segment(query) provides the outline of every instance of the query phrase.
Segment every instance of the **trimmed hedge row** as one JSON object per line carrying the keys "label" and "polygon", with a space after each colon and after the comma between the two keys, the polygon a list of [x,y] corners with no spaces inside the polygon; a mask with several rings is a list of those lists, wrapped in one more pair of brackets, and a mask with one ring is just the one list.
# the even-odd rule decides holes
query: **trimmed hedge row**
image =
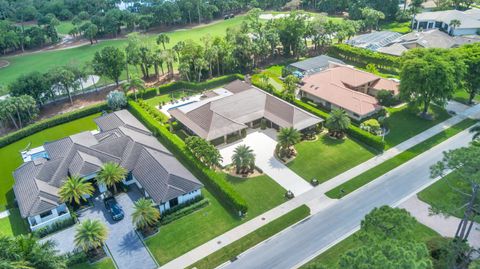
{"label": "trimmed hedge row", "polygon": [[128,110],[142,122],[160,141],[160,142],[176,155],[176,156],[195,176],[201,180],[203,184],[221,200],[229,208],[236,214],[245,214],[248,209],[247,203],[241,195],[235,191],[222,174],[216,172],[206,167],[189,152],[184,142],[157,121],[144,110],[139,105],[130,99],[128,102]]}
{"label": "trimmed hedge row", "polygon": [[160,94],[163,94],[171,92],[175,90],[184,89],[197,90],[201,90],[210,89],[221,86],[236,79],[243,79],[243,75],[237,74],[229,74],[231,75],[226,75],[202,82],[197,83],[193,82],[182,81],[174,82],[162,85],[157,88],[151,88],[145,91],[143,95],[144,99],[152,98]]}
{"label": "trimmed hedge row", "polygon": [[37,122],[19,130],[6,135],[0,138],[0,147],[3,147],[19,140],[35,133],[51,127],[55,126],[77,119],[106,110],[108,110],[108,106],[106,102],[102,102],[102,103],[94,105],[81,109],[70,112]]}
{"label": "trimmed hedge row", "polygon": [[395,56],[384,54],[377,52],[371,51],[367,49],[359,48],[345,44],[336,44],[329,47],[328,52],[329,55],[351,62],[364,66],[364,67],[369,64],[374,64],[378,68],[393,74],[398,74],[399,62],[400,58]]}
{"label": "trimmed hedge row", "polygon": [[163,215],[158,224],[161,226],[166,225],[176,220],[188,215],[209,205],[209,201],[208,199],[204,199],[188,206],[180,209],[168,215]]}
{"label": "trimmed hedge row", "polygon": [[145,110],[154,118],[164,124],[167,123],[168,123],[169,119],[167,116],[154,107],[150,105],[141,99],[138,99],[137,103]]}

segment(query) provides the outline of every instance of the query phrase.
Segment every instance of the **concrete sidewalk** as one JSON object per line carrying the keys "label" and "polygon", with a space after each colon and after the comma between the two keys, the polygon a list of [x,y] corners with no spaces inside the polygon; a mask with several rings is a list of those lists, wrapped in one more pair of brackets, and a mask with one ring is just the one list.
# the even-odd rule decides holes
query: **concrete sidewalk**
{"label": "concrete sidewalk", "polygon": [[308,205],[312,210],[312,215],[331,205],[335,201],[327,197],[323,194],[332,189],[395,156],[417,144],[447,129],[460,122],[467,117],[480,118],[480,105],[476,105],[421,133],[386,151],[382,154],[372,158],[365,162],[349,170],[290,200],[223,234],[192,250],[162,266],[161,268],[185,268],[246,235],[252,232],[271,221],[303,204]]}

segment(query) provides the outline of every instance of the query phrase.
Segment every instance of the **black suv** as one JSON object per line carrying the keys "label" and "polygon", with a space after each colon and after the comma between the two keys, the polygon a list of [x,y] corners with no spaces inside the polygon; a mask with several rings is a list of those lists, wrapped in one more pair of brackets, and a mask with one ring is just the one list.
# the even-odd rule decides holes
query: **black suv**
{"label": "black suv", "polygon": [[122,208],[119,203],[118,203],[114,197],[109,197],[104,199],[104,203],[107,210],[110,214],[111,215],[113,220],[116,221],[122,220],[124,217],[124,212]]}

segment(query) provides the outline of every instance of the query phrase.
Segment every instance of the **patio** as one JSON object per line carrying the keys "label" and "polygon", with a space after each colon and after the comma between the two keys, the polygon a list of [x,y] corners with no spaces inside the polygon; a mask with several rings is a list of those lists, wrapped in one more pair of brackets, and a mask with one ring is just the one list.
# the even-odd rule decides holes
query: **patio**
{"label": "patio", "polygon": [[240,145],[244,144],[250,147],[254,152],[256,156],[256,165],[263,170],[263,172],[269,176],[285,189],[293,192],[297,196],[311,189],[312,186],[282,163],[274,157],[274,151],[277,143],[276,139],[277,133],[275,129],[268,129],[264,130],[258,129],[249,129],[246,137],[231,144],[223,145],[218,147],[223,159],[222,165],[226,165],[230,164],[235,148]]}

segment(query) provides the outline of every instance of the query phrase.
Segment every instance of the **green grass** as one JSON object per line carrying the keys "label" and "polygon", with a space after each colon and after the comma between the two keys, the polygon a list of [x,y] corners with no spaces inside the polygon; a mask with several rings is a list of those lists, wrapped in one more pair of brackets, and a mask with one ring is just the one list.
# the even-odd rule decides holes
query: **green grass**
{"label": "green grass", "polygon": [[390,131],[385,137],[386,149],[390,148],[424,131],[449,118],[450,116],[445,109],[435,106],[431,106],[430,112],[433,116],[434,120],[426,120],[411,112],[406,105],[398,108],[386,108],[390,115],[386,120],[386,123]]}
{"label": "green grass", "polygon": [[396,32],[403,34],[405,34],[411,32],[410,24],[412,24],[408,21],[406,22],[401,23],[399,22],[393,22],[384,24],[380,26],[382,30]]}
{"label": "green grass", "polygon": [[0,210],[2,210],[6,207],[13,207],[14,194],[12,188],[14,181],[12,173],[17,168],[23,163],[20,153],[30,142],[32,148],[43,145],[46,142],[66,137],[83,131],[96,129],[96,125],[93,120],[94,118],[99,116],[99,114],[95,114],[90,116],[79,119],[63,124],[41,131],[2,148],[0,148],[0,162],[1,166],[0,173]]}
{"label": "green grass", "polygon": [[58,33],[62,35],[67,35],[74,27],[74,25],[70,22],[72,21],[61,21],[59,25],[57,26],[56,27]]}
{"label": "green grass", "polygon": [[[456,101],[464,104],[468,104],[469,96],[469,95],[466,91],[462,90],[457,90],[454,94],[452,99]],[[474,99],[474,101],[479,102],[480,102],[480,95],[477,94]]]}
{"label": "green grass", "polygon": [[231,214],[204,188],[202,191],[205,197],[209,199],[210,205],[182,218],[160,228],[160,232],[156,235],[147,239],[146,243],[156,260],[162,265],[219,235],[249,220],[267,210],[279,205],[285,201],[284,195],[285,191],[281,186],[267,176],[262,176],[246,179],[231,177],[226,175],[227,179],[231,182],[234,188],[246,199],[249,209],[247,216],[241,219]]}
{"label": "green grass", "polygon": [[310,215],[310,209],[305,205],[303,205],[289,212],[267,224],[227,246],[213,253],[192,265],[191,268],[205,269],[210,268],[215,268],[227,261],[237,256],[252,247],[267,239]]}
{"label": "green grass", "polygon": [[8,217],[0,219],[0,234],[12,236],[15,236],[28,233],[28,227],[26,222],[21,216],[18,208],[13,208],[11,209],[10,210],[10,214]]}
{"label": "green grass", "polygon": [[[9,61],[11,63],[8,67],[0,69],[0,86],[7,85],[21,75],[35,71],[40,71],[45,72],[55,66],[73,64],[82,66],[93,59],[94,53],[108,46],[112,46],[120,48],[124,48],[128,42],[125,38],[118,40],[106,40],[93,45],[89,45],[63,50],[53,51],[6,57],[1,57],[0,59]],[[206,26],[189,29],[183,29],[165,33],[170,37],[170,42],[166,47],[172,47],[178,42],[190,39],[195,41],[200,42],[201,37],[208,35],[215,36],[224,36],[227,28],[238,27],[244,20],[245,16],[237,16],[235,18],[211,24]],[[144,35],[143,37],[145,42],[150,41],[154,41],[157,35]],[[131,67],[131,72],[135,72],[135,68]],[[3,92],[0,92],[0,95],[5,93],[5,86]],[[124,73],[121,77],[125,77]],[[64,28],[67,29],[67,24]]]}
{"label": "green grass", "polygon": [[175,99],[178,99],[184,97],[190,96],[201,93],[204,90],[197,90],[199,91],[191,90],[176,90],[166,94],[161,94],[152,98],[151,98],[144,100],[146,103],[150,105],[155,107],[159,105],[160,102],[164,102],[166,103],[172,100],[172,96],[174,100]]}
{"label": "green grass", "polygon": [[[463,195],[453,189],[457,189],[465,193],[471,193],[470,185],[463,180],[458,179],[458,175],[454,172],[439,180],[419,193],[417,195],[419,199],[431,205],[434,209],[444,213],[447,213],[458,218],[462,218],[464,213],[464,206],[468,201],[469,197]],[[480,222],[480,216],[477,216],[475,221]],[[480,203],[480,197],[477,197],[477,203]]]}
{"label": "green grass", "polygon": [[[362,244],[361,240],[354,234],[353,234],[332,247],[309,262],[300,268],[306,269],[309,268],[314,268],[314,266],[320,264],[330,269],[339,269],[338,264],[340,257],[348,251],[356,248],[361,246]],[[426,242],[435,237],[439,234],[423,224],[417,223],[414,234],[416,234],[419,241]]]}
{"label": "green grass", "polygon": [[[384,174],[419,155],[451,137],[466,129],[476,123],[476,121],[470,119],[466,119],[461,122],[416,145],[392,158],[372,168],[329,191],[325,193],[328,197],[337,199],[354,191]],[[342,194],[341,189],[345,192]]]}
{"label": "green grass", "polygon": [[111,258],[105,258],[100,261],[92,264],[88,263],[83,263],[75,265],[70,267],[70,269],[113,269],[117,268],[115,267]]}
{"label": "green grass", "polygon": [[316,178],[320,183],[326,181],[339,174],[369,159],[375,155],[374,153],[353,140],[349,139],[343,140],[336,140],[331,138],[326,135],[322,135],[315,141],[303,141],[295,146],[298,154],[294,160],[287,164],[290,169],[305,179],[310,182],[311,179]]}

